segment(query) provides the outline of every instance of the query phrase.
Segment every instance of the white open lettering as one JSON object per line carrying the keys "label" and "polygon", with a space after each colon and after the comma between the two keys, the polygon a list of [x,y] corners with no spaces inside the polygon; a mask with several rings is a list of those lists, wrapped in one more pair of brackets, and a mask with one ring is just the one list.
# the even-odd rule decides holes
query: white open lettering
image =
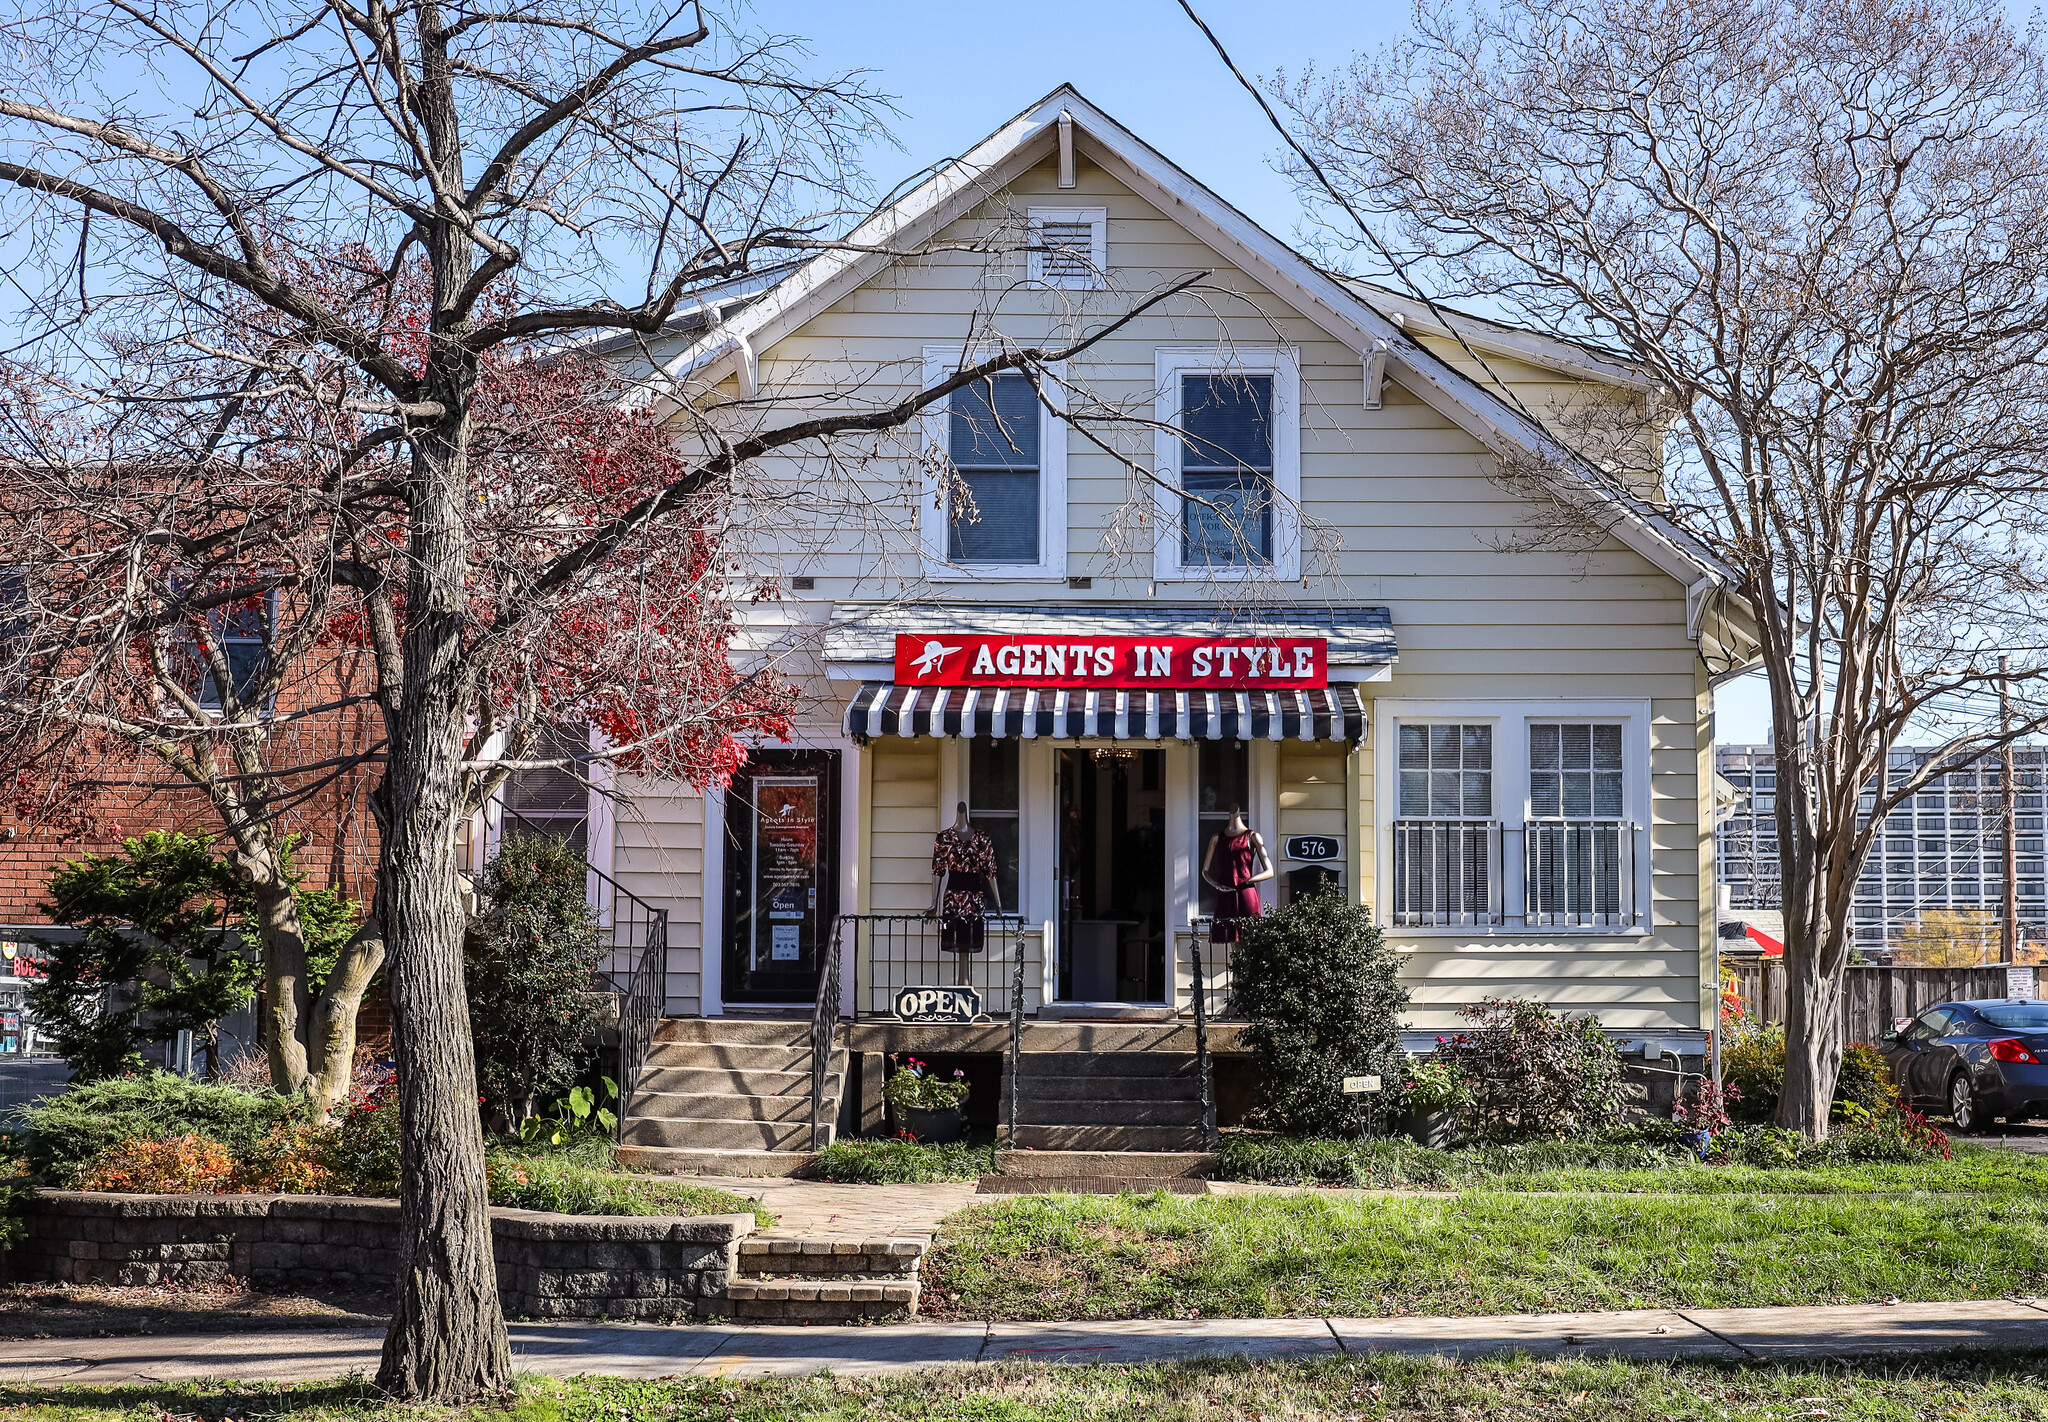
{"label": "white open lettering", "polygon": [[1023,674],[1027,676],[1040,676],[1044,675],[1043,664],[1043,647],[1039,644],[1028,644],[1023,649],[1023,661],[1022,666]]}
{"label": "white open lettering", "polygon": [[1293,676],[1307,678],[1313,674],[1314,648],[1309,645],[1297,645],[1294,649]]}
{"label": "white open lettering", "polygon": [[1192,653],[1192,672],[1197,677],[1207,677],[1211,671],[1212,648],[1206,647],[1197,647]]}
{"label": "white open lettering", "polygon": [[1049,677],[1065,675],[1066,657],[1066,649],[1057,643],[1043,648],[1043,674]]}
{"label": "white open lettering", "polygon": [[1020,674],[1021,668],[1021,649],[1014,645],[1006,645],[998,653],[996,662],[999,673],[1012,676]]}
{"label": "white open lettering", "polygon": [[1247,673],[1249,677],[1255,678],[1261,675],[1261,664],[1266,655],[1266,649],[1255,647],[1243,649],[1248,665]]}
{"label": "white open lettering", "polygon": [[997,672],[988,643],[978,645],[976,656],[970,674],[974,676],[993,675]]}
{"label": "white open lettering", "polygon": [[1094,650],[1094,674],[1099,677],[1110,676],[1114,670],[1115,652],[1112,646],[1096,646]]}

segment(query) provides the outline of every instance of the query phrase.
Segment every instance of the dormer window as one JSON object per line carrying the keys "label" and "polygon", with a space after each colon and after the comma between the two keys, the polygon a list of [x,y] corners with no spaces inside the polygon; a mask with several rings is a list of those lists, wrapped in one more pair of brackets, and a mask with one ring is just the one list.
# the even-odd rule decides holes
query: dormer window
{"label": "dormer window", "polygon": [[1029,278],[1034,282],[1061,289],[1100,289],[1106,286],[1106,208],[1031,208],[1029,214],[1031,249],[1029,256]]}

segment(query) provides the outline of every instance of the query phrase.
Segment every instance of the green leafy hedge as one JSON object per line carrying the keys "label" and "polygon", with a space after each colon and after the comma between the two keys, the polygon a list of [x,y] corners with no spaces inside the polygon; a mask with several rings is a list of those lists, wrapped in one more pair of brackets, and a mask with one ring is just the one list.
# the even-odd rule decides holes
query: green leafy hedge
{"label": "green leafy hedge", "polygon": [[161,1071],[73,1085],[65,1091],[22,1108],[8,1142],[36,1180],[67,1189],[105,1151],[125,1139],[159,1139],[195,1133],[219,1142],[237,1157],[249,1154],[274,1126],[293,1117],[298,1103],[286,1097],[191,1081],[175,1074]]}

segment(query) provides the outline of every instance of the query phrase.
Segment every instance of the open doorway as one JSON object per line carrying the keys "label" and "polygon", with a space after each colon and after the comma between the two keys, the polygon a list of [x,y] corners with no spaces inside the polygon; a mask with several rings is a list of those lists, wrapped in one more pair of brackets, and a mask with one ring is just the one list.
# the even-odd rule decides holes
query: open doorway
{"label": "open doorway", "polygon": [[1065,748],[1058,752],[1059,1000],[1073,1002],[1164,1004],[1167,991],[1166,968],[1165,858],[1166,828],[1163,750],[1112,748]]}

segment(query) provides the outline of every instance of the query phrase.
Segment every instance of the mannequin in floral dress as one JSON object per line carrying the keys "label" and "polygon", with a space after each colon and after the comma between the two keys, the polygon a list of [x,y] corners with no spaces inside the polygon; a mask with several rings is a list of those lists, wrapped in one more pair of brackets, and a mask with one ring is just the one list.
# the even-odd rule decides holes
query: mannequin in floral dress
{"label": "mannequin in floral dress", "polygon": [[1239,808],[1234,805],[1225,831],[1212,839],[1203,859],[1202,877],[1216,892],[1211,941],[1217,944],[1238,942],[1240,920],[1259,917],[1263,909],[1257,883],[1273,879],[1276,872],[1261,836],[1249,828]]}
{"label": "mannequin in floral dress", "polygon": [[928,913],[941,916],[940,950],[961,955],[959,967],[964,976],[967,955],[984,951],[984,913],[1001,910],[996,881],[997,865],[993,841],[970,826],[967,803],[958,803],[955,823],[940,832],[935,841],[933,857],[933,903]]}

